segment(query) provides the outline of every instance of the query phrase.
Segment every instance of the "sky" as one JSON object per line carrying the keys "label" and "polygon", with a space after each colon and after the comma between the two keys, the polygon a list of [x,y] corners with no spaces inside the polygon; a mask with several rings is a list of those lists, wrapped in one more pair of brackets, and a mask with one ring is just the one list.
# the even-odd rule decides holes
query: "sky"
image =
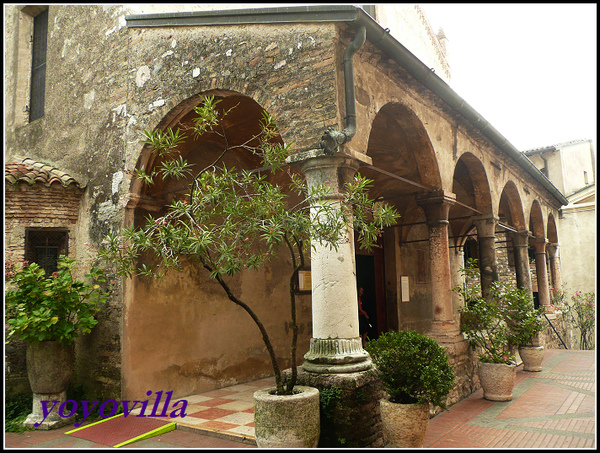
{"label": "sky", "polygon": [[597,4],[580,4],[440,4],[420,4],[435,32],[441,26],[449,41],[449,61],[451,69],[450,87],[520,151],[583,139],[591,139],[596,150],[597,115]]}

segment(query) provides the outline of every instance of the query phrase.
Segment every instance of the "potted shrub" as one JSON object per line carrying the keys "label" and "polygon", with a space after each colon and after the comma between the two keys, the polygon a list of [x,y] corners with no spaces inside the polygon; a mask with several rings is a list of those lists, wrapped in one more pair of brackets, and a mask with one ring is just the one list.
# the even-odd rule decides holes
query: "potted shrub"
{"label": "potted shrub", "polygon": [[107,295],[98,284],[104,282],[103,271],[93,267],[83,281],[74,279],[72,274],[76,261],[65,256],[60,256],[58,260],[58,270],[49,276],[35,263],[24,262],[20,268],[10,261],[5,262],[5,280],[8,288],[5,292],[6,322],[8,331],[7,342],[14,337],[26,342],[26,363],[29,382],[34,395],[32,412],[25,422],[26,425],[46,429],[58,427],[68,422],[57,414],[58,406],[48,417],[44,417],[40,401],[47,400],[59,400],[61,403],[66,400],[66,390],[73,372],[74,358],[74,340],[82,333],[89,333],[98,321],[94,318],[102,303],[106,301]]}
{"label": "potted shrub", "polygon": [[[296,385],[297,376],[296,357],[297,328],[295,287],[299,271],[304,265],[311,241],[335,247],[344,236],[347,227],[354,225],[361,243],[367,247],[373,246],[382,227],[393,223],[396,213],[386,205],[376,204],[365,195],[370,181],[359,177],[347,187],[343,209],[323,201],[331,191],[325,185],[308,188],[303,177],[282,169],[291,147],[282,145],[273,118],[264,112],[260,125],[260,132],[240,145],[232,145],[224,120],[228,112],[218,107],[218,100],[208,96],[195,110],[194,135],[210,134],[223,145],[223,151],[214,163],[193,173],[191,167],[176,151],[185,138],[179,130],[145,131],[145,144],[164,162],[152,175],[136,169],[136,176],[149,184],[154,184],[153,176],[180,178],[188,176],[190,190],[185,197],[173,200],[163,215],[149,219],[145,226],[123,230],[120,234],[107,236],[100,251],[101,257],[114,264],[121,275],[160,276],[169,268],[178,268],[183,260],[203,268],[218,282],[230,300],[245,310],[259,329],[270,358],[277,387],[255,393],[255,431],[258,447],[315,447],[319,437],[319,390]],[[228,278],[246,270],[256,270],[282,251],[290,257],[289,299],[292,331],[290,350],[291,374],[285,382],[268,333],[253,309],[236,295],[228,283]],[[265,171],[251,172],[226,168],[222,161],[223,156],[234,151],[260,156]],[[156,258],[154,267],[138,266],[138,259],[142,253],[150,253]],[[299,196],[301,201],[290,202],[290,193]],[[299,412],[304,406],[311,411],[311,415],[304,415]],[[272,183],[268,176],[276,176],[278,183]],[[310,398],[310,404],[301,403],[302,398]]]}
{"label": "potted shrub", "polygon": [[367,342],[365,349],[369,352],[375,366],[375,371],[387,396],[379,401],[384,433],[390,447],[403,448],[422,448],[429,421],[430,405],[446,408],[446,398],[454,386],[455,376],[446,352],[435,340],[414,331],[384,332],[378,339]]}
{"label": "potted shrub", "polygon": [[505,308],[505,320],[512,334],[512,342],[518,348],[519,354],[523,362],[523,371],[541,371],[544,354],[544,346],[539,343],[538,335],[545,327],[544,319],[545,310],[543,307],[535,309],[532,295],[520,288],[505,288],[503,292],[502,298]]}
{"label": "potted shrub", "polygon": [[[506,287],[495,280],[491,286],[488,298],[484,299],[481,295],[481,287],[479,283],[469,285],[457,286],[453,289],[462,296],[465,305],[460,309],[461,317],[461,331],[465,336],[474,350],[478,350],[478,372],[485,399],[493,401],[504,401],[511,400],[516,374],[516,365],[512,351],[514,343],[514,337],[505,320],[505,310],[502,300]],[[479,271],[475,260],[470,260],[466,268],[462,269],[463,274],[467,277],[467,281],[478,281]]]}

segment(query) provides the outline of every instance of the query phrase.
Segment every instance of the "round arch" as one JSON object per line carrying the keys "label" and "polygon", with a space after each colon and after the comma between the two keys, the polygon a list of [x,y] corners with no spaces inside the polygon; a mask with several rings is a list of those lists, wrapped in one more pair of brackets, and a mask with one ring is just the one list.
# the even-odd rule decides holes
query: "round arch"
{"label": "round arch", "polygon": [[457,203],[450,208],[449,216],[450,226],[456,245],[461,246],[464,242],[468,234],[473,230],[474,226],[471,218],[474,216],[485,215],[494,213],[490,187],[485,169],[481,161],[472,153],[466,152],[459,158],[454,170],[452,191],[456,196]]}
{"label": "round arch", "polygon": [[[143,398],[148,389],[173,390],[175,396],[184,396],[218,388],[233,382],[244,382],[271,375],[272,367],[259,331],[246,312],[229,301],[222,288],[202,269],[185,264],[180,272],[171,272],[159,280],[132,279],[125,282],[123,318],[123,393],[129,398]],[[264,109],[253,99],[235,91],[213,90],[186,99],[167,113],[157,125],[158,130],[178,129],[187,137],[176,152],[200,171],[220,159],[229,169],[250,170],[260,168],[262,159],[251,153],[242,151],[241,145],[254,146]],[[289,276],[282,270],[287,268],[285,257],[279,257],[259,271],[248,271],[229,279],[228,284],[242,300],[251,305],[268,330],[277,353],[288,359],[289,328],[284,321],[289,318],[289,306],[280,302],[289,298]],[[133,203],[128,206],[128,223],[135,226],[144,222],[147,216],[162,212],[164,208],[174,197],[187,194],[190,180],[159,180],[148,188],[135,179],[131,186]],[[233,149],[223,155],[226,145],[222,136],[209,134],[198,137],[192,133],[191,126],[196,115],[194,111],[209,95],[220,101],[217,110],[227,112],[221,132],[227,136],[227,146]],[[298,301],[299,351],[308,350],[311,317],[310,296],[300,296]],[[149,172],[161,163],[147,148],[143,146],[136,167]],[[289,366],[285,360],[280,365]]]}
{"label": "round arch", "polygon": [[506,183],[500,198],[498,212],[498,216],[501,222],[505,223],[518,231],[523,231],[526,227],[524,212],[521,198],[516,185],[512,180]]}
{"label": "round arch", "polygon": [[532,233],[536,241],[542,241],[546,238],[543,215],[542,210],[540,204],[537,200],[533,200],[529,216],[529,229]]}

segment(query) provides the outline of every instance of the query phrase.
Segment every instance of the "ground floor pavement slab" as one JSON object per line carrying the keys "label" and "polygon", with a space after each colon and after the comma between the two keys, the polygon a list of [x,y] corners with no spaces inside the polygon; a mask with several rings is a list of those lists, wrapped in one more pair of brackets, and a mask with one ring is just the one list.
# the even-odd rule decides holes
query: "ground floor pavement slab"
{"label": "ground floor pavement slab", "polygon": [[[526,372],[519,366],[512,400],[507,402],[493,402],[485,400],[480,390],[431,419],[425,442],[425,448],[469,448],[476,449],[499,448],[559,448],[596,449],[595,351],[546,350],[542,372]],[[253,414],[251,394],[258,388],[273,384],[273,377],[251,383],[247,383],[187,397],[189,404],[188,416],[182,419],[177,418],[178,428],[173,431],[127,445],[120,448],[205,448],[209,449],[254,448]],[[64,434],[74,426],[67,426],[53,431],[28,431],[22,434],[5,433],[4,448],[110,448],[107,446]]]}

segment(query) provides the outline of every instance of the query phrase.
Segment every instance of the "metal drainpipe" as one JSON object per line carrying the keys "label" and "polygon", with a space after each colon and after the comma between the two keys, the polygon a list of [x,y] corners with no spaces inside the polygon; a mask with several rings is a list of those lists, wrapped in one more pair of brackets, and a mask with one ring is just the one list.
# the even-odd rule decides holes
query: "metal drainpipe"
{"label": "metal drainpipe", "polygon": [[356,113],[355,87],[353,65],[353,56],[366,41],[366,27],[360,26],[356,32],[355,38],[348,46],[344,52],[343,60],[345,91],[346,107],[346,127],[341,131],[337,131],[331,127],[327,129],[321,139],[320,148],[324,150],[326,154],[334,154],[339,146],[350,141],[354,137],[357,128]]}

